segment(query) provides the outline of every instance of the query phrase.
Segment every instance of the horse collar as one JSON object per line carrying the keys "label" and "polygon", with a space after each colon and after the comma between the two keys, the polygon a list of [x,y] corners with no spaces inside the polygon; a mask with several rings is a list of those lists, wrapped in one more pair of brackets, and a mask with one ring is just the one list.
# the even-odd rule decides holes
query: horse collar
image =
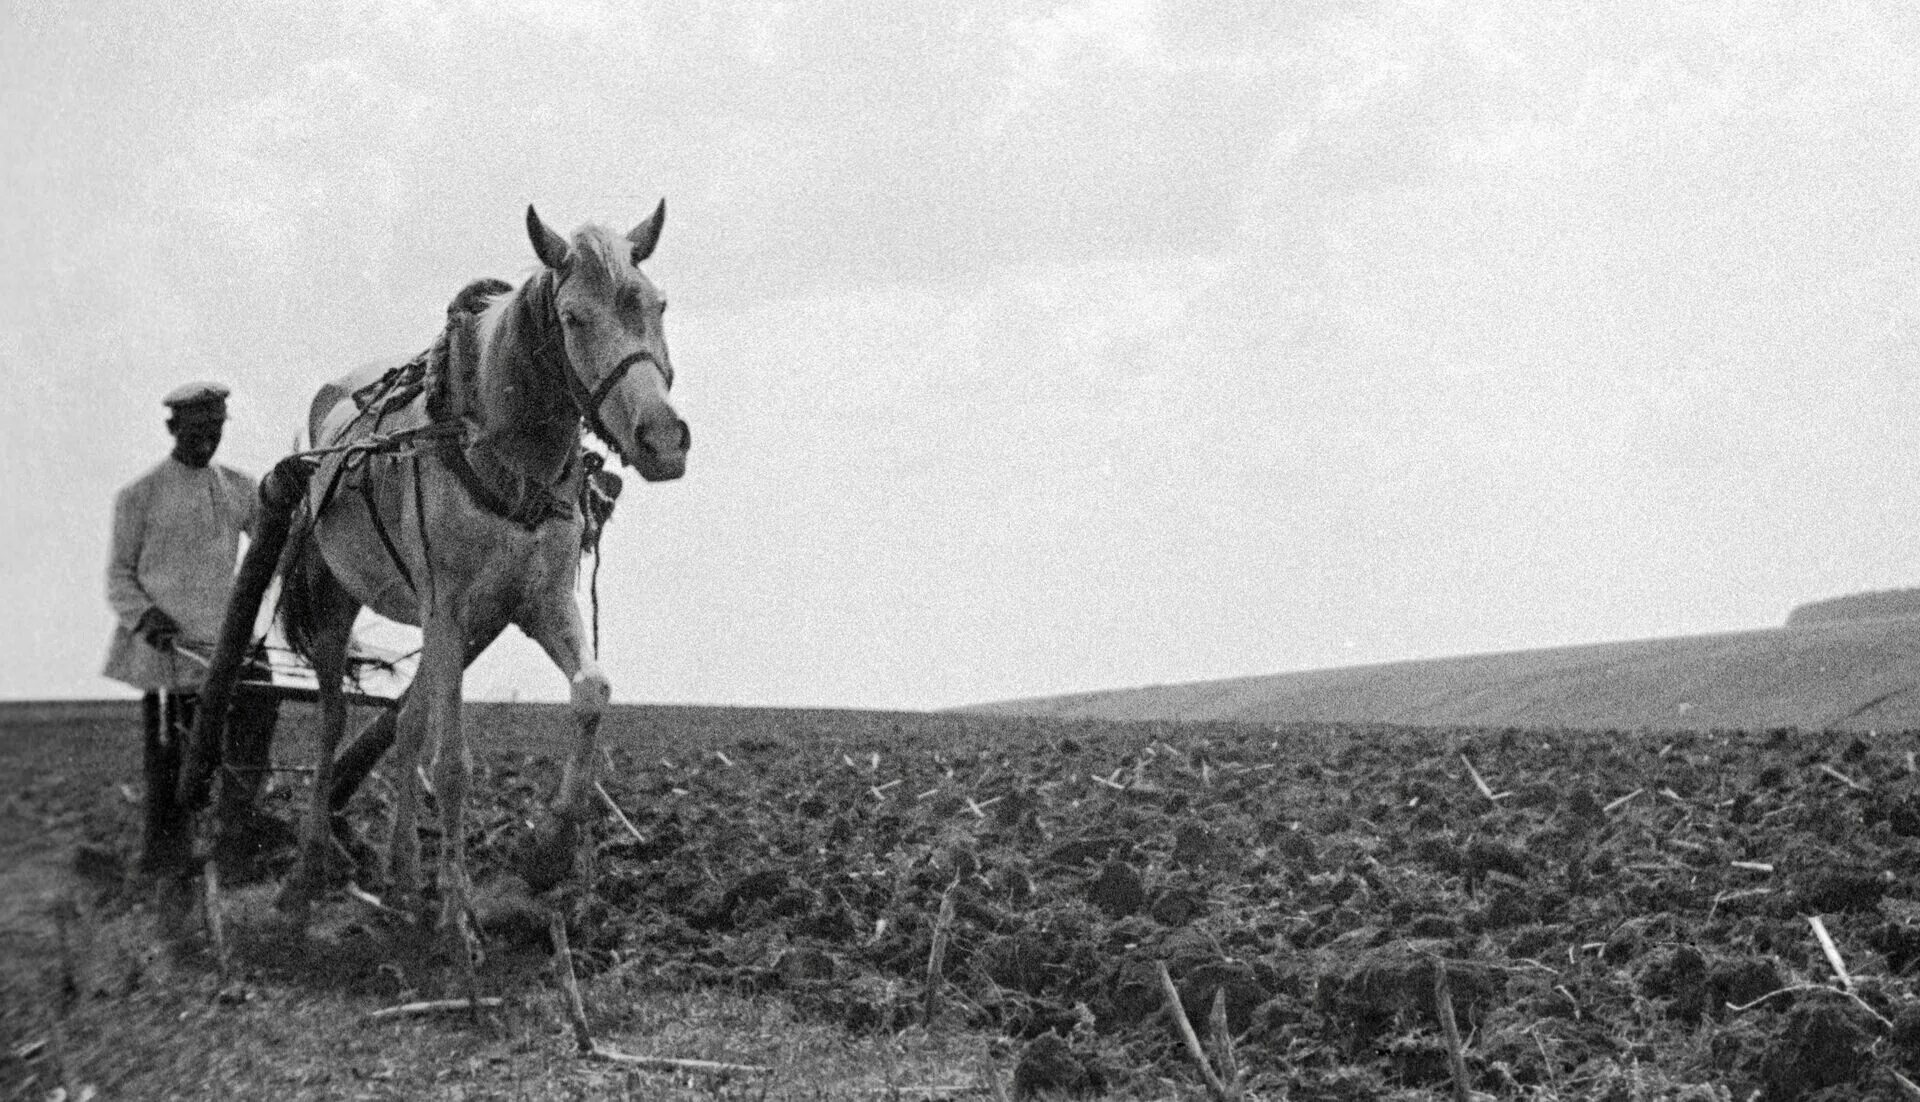
{"label": "horse collar", "polygon": [[[445,441],[440,450],[441,459],[474,500],[490,513],[517,524],[530,531],[551,519],[571,519],[577,514],[575,504],[553,487],[537,487],[516,501],[503,495],[480,474],[467,454],[467,441],[463,436]],[[573,476],[574,462],[570,459],[555,486],[565,485]]]}

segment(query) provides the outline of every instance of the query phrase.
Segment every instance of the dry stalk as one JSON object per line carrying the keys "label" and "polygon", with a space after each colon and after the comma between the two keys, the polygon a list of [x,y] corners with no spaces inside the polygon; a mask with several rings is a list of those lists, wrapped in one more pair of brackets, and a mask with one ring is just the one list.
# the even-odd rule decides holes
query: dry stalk
{"label": "dry stalk", "polygon": [[497,1009],[505,1004],[501,997],[480,997],[471,999],[466,998],[416,1001],[370,1012],[362,1019],[367,1022],[377,1022],[442,1013],[480,1009]]}
{"label": "dry stalk", "polygon": [[1218,1064],[1220,1075],[1233,1097],[1237,1098],[1243,1095],[1242,1077],[1228,1024],[1225,986],[1216,987],[1208,1019],[1209,1031],[1214,1061]]}
{"label": "dry stalk", "polygon": [[984,1066],[983,1077],[991,1095],[995,1102],[1011,1102],[1002,1084],[998,1069],[994,1062],[989,1056],[982,1060]]}
{"label": "dry stalk", "polygon": [[1466,754],[1462,753],[1459,756],[1478,792],[1490,802],[1495,803],[1506,797],[1510,793],[1502,793],[1496,794],[1491,788]]}
{"label": "dry stalk", "polygon": [[1720,892],[1714,896],[1708,914],[1708,920],[1712,919],[1721,904],[1735,901],[1740,899],[1772,894],[1773,889],[1765,888],[1756,888],[1730,892]]}
{"label": "dry stalk", "polygon": [[573,969],[564,913],[557,911],[550,917],[549,932],[555,951],[555,969],[561,981],[569,1020],[579,1054],[588,1059],[651,1070],[695,1072],[710,1074],[762,1074],[772,1070],[763,1066],[734,1064],[692,1059],[639,1056],[601,1047],[593,1040],[587,1022],[576,976]]}
{"label": "dry stalk", "polygon": [[923,1023],[930,1029],[937,1015],[940,992],[944,982],[943,971],[950,930],[955,914],[954,895],[959,883],[957,879],[943,894],[936,919],[929,953],[927,983],[923,1008]]}
{"label": "dry stalk", "polygon": [[217,870],[214,862],[210,861],[204,866],[203,885],[204,892],[203,907],[210,940],[214,952],[219,982],[223,985],[228,981],[230,958],[224,929]]}
{"label": "dry stalk", "polygon": [[70,898],[62,897],[52,908],[56,926],[59,960],[57,984],[50,1015],[49,1034],[55,1070],[68,1097],[78,1097],[78,1082],[71,1066],[65,1026],[66,1019],[79,995],[79,979],[72,952],[70,923],[78,917],[78,908]]}
{"label": "dry stalk", "polygon": [[1198,1066],[1210,1092],[1216,1098],[1224,1102],[1234,1097],[1216,1073],[1208,1059],[1181,1003],[1179,995],[1164,962],[1156,962],[1157,972],[1170,1013],[1190,1055]]}
{"label": "dry stalk", "polygon": [[562,986],[566,1010],[579,1053],[592,1055],[596,1050],[585,1016],[583,1003],[572,964],[564,914],[557,910],[550,917],[549,932],[554,948],[554,965]]}
{"label": "dry stalk", "polygon": [[1830,765],[1823,763],[1818,766],[1819,771],[1839,781],[1852,790],[1863,793],[1870,792],[1869,787],[1859,782]]}
{"label": "dry stalk", "polygon": [[581,1054],[587,1059],[639,1068],[646,1070],[688,1072],[718,1075],[754,1075],[769,1074],[773,1069],[765,1066],[738,1064],[692,1059],[633,1055],[616,1050],[597,1046]]}
{"label": "dry stalk", "polygon": [[1827,930],[1821,917],[1817,915],[1807,915],[1807,920],[1829,964],[1835,973],[1845,991],[1850,994],[1854,993],[1854,982],[1837,947]]}
{"label": "dry stalk", "polygon": [[1889,1030],[1893,1029],[1893,1023],[1854,993],[1822,984],[1802,983],[1776,989],[1747,1002],[1739,1004],[1725,1003],[1728,1010],[1735,1013],[1745,1012],[1779,995],[1802,992],[1827,994],[1847,998],[1865,1013]]}
{"label": "dry stalk", "polygon": [[1644,788],[1638,788],[1606,804],[1602,809],[1604,814],[1610,814],[1644,793]]}
{"label": "dry stalk", "polygon": [[605,806],[623,828],[635,841],[644,845],[647,840],[620,808],[600,782],[596,781],[594,785],[595,790]]}
{"label": "dry stalk", "polygon": [[412,916],[388,905],[377,896],[349,880],[345,889],[348,895],[382,915],[386,917],[406,922],[412,921]]}
{"label": "dry stalk", "polygon": [[1888,1069],[1890,1075],[1899,1087],[1904,1097],[1911,1099],[1920,1100],[1920,1084],[1915,1083],[1897,1070]]}
{"label": "dry stalk", "polygon": [[1472,1093],[1468,1081],[1468,1071],[1464,1057],[1464,1045],[1458,1026],[1450,993],[1445,961],[1436,958],[1433,962],[1434,971],[1433,992],[1435,1010],[1445,1036],[1452,1075],[1453,1091],[1456,1102],[1472,1102]]}

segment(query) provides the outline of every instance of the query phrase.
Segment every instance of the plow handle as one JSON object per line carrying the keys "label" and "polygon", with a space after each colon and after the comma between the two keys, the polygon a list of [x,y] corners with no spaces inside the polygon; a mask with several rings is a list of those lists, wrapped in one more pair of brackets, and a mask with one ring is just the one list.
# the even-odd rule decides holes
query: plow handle
{"label": "plow handle", "polygon": [[261,603],[276,571],[288,537],[294,509],[303,501],[313,462],[299,455],[282,460],[260,485],[258,521],[247,552],[230,591],[219,636],[203,682],[200,705],[179,778],[178,798],[184,808],[198,810],[209,798],[213,773],[221,760],[228,717],[243,660],[251,646],[254,625]]}

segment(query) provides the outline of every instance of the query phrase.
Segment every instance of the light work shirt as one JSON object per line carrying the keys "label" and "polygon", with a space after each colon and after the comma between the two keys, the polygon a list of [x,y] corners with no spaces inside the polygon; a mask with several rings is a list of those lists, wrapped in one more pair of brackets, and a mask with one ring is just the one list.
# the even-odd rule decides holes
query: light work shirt
{"label": "light work shirt", "polygon": [[258,483],[248,475],[217,464],[192,469],[170,456],[116,494],[106,592],[116,620],[103,675],[143,690],[199,691],[206,667],[186,655],[155,650],[132,633],[147,610],[158,606],[181,626],[178,645],[209,656],[217,639],[240,550],[241,535],[254,523]]}

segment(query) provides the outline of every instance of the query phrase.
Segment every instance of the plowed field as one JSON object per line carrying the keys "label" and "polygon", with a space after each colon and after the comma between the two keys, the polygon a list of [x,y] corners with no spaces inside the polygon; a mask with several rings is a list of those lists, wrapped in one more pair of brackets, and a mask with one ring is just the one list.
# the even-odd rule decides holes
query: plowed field
{"label": "plowed field", "polygon": [[[1506,1099],[1920,1098],[1920,1072],[1920,786],[1914,734],[1766,732],[1656,733],[1097,723],[950,715],[646,708],[621,710],[609,723],[606,789],[639,836],[609,817],[600,825],[592,889],[543,903],[568,908],[576,960],[602,1019],[617,1019],[619,993],[710,988],[778,997],[801,1019],[871,1035],[930,1027],[1004,1035],[1012,1088],[1142,1097],[1203,1094],[1200,1066],[1179,1039],[1159,974],[1163,966],[1217,1071],[1235,1066],[1252,1097],[1301,1099],[1449,1098],[1456,1052],[1475,1091]],[[115,870],[136,845],[137,813],[116,785],[136,781],[126,745],[85,760],[46,748],[59,731],[10,731],[21,766],[7,804],[12,879],[93,865],[85,905],[110,909]],[[560,710],[475,708],[481,755],[473,843],[495,886],[493,939],[503,962],[514,944],[509,846],[557,775],[533,748],[566,730]],[[295,982],[370,992],[391,978],[391,962],[363,949],[334,973],[288,972]],[[32,1081],[31,1015],[8,1017],[8,1085]],[[18,906],[7,915],[9,954],[47,944]],[[357,822],[378,825],[389,789],[372,784],[354,807]],[[311,936],[341,941],[378,922],[366,915]],[[1232,1054],[1209,1042],[1208,1013],[1218,1002]],[[527,981],[492,962],[501,991]],[[248,965],[273,980],[272,954],[255,954]],[[40,973],[14,964],[15,993]],[[1443,1008],[1457,1019],[1457,1044],[1442,1029]],[[280,756],[297,764],[297,734]]]}

